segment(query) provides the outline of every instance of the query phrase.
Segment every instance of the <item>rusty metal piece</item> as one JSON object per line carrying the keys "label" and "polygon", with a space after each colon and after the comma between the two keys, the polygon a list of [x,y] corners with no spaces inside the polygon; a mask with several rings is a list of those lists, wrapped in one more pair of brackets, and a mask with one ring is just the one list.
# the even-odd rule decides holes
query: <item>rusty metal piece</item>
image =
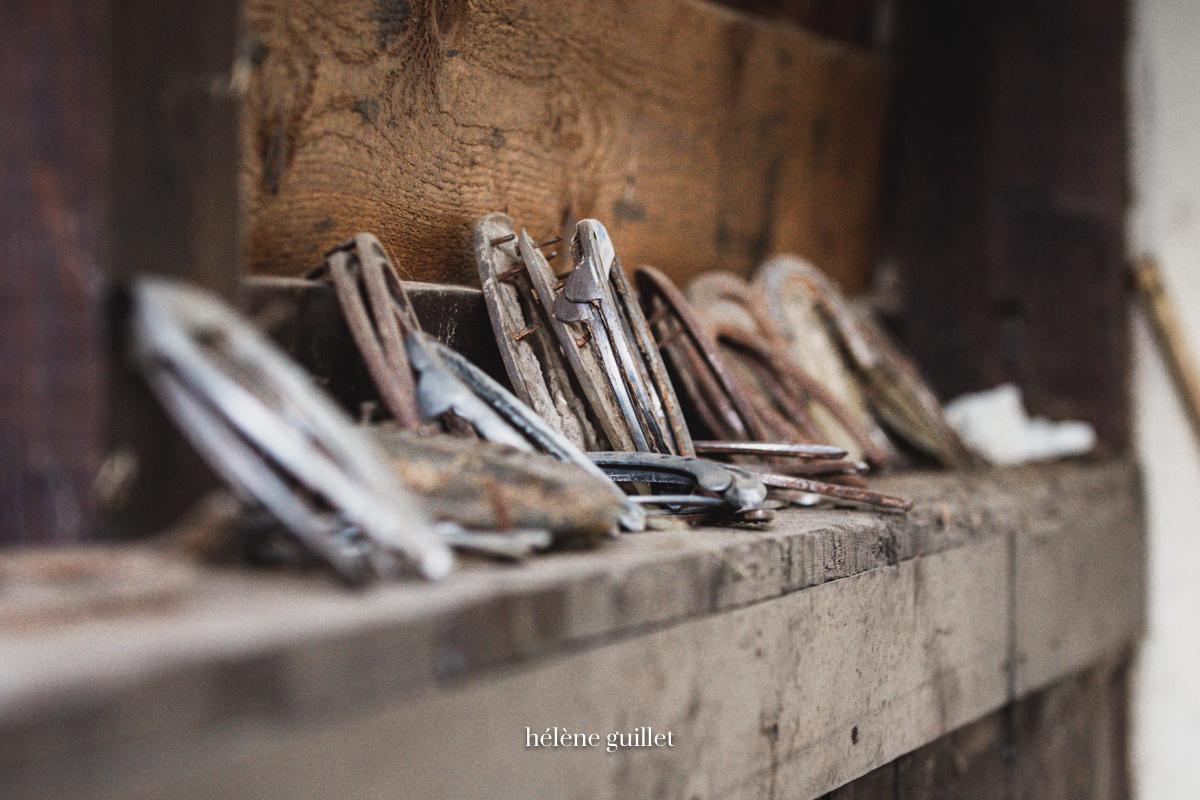
{"label": "rusty metal piece", "polygon": [[687,456],[695,455],[690,433],[686,425],[681,406],[650,327],[641,307],[640,300],[618,260],[610,273],[610,284],[617,303],[628,326],[627,330],[636,345],[639,357],[635,362],[643,372],[641,378],[651,386],[650,397],[654,404],[651,410],[656,418],[656,424],[668,430],[671,440],[671,452]]}
{"label": "rusty metal piece", "polygon": [[775,462],[771,468],[775,473],[805,477],[838,476],[838,481],[842,480],[841,476],[855,476],[869,471],[870,465],[863,461],[814,459],[796,461],[786,464]]}
{"label": "rusty metal piece", "polygon": [[491,403],[485,400],[445,363],[442,353],[435,349],[436,342],[419,331],[411,331],[406,338],[411,365],[417,376],[416,394],[419,408],[424,419],[428,421],[439,419],[448,415],[468,422],[483,439],[527,452],[533,452],[533,446]]}
{"label": "rusty metal piece", "polygon": [[380,451],[358,431],[348,417],[317,389],[305,373],[238,314],[207,293],[163,279],[141,278],[133,287],[132,356],[172,418],[210,465],[242,500],[263,506],[305,546],[349,581],[397,573],[399,557],[409,560],[427,578],[443,578],[454,565],[449,550],[434,536],[424,515],[387,466]]}
{"label": "rusty metal piece", "polygon": [[[774,404],[766,403],[766,415],[777,419],[774,427],[794,430],[803,441],[824,442],[827,438],[818,425],[804,398],[798,397],[785,386],[781,378],[766,365],[756,359],[748,358],[741,354],[727,348],[723,351],[734,365],[739,365],[753,375],[754,379],[765,397],[770,399]],[[777,413],[774,406],[778,406],[779,410]],[[860,455],[856,449],[855,456]]]}
{"label": "rusty metal piece", "polygon": [[498,280],[506,280],[526,270],[528,268],[523,263],[517,266],[500,273],[496,276]]}
{"label": "rusty metal piece", "polygon": [[755,475],[768,487],[796,490],[865,504],[881,508],[909,511],[913,504],[909,500],[870,491],[861,488],[840,485],[799,477],[776,474],[761,468],[743,465],[742,469]]}
{"label": "rusty metal piece", "polygon": [[[509,217],[499,213],[486,215],[475,227],[475,252],[486,306],[500,353],[514,391],[521,400],[579,448],[596,449],[610,444],[595,428],[577,389],[571,368],[562,357],[555,333],[539,296],[553,296],[536,290],[550,269],[540,252],[532,247],[527,235],[519,242]],[[512,265],[519,262],[523,265],[511,281],[500,281],[499,275],[513,272]],[[492,246],[491,242],[499,239],[515,243],[510,246]],[[527,336],[515,335],[536,325],[537,329]]]}
{"label": "rusty metal piece", "polygon": [[[505,357],[505,364],[515,387],[530,387],[535,394],[534,409],[579,446],[594,449],[599,445],[620,449],[634,449],[634,443],[612,389],[608,386],[596,352],[587,346],[593,332],[585,322],[563,322],[554,318],[557,279],[544,256],[526,232],[521,231],[511,257],[527,264],[526,274],[513,282],[512,292],[506,293],[504,287],[495,287],[488,277],[495,268],[490,256],[477,246],[477,259],[490,315],[498,339],[507,331],[518,330],[536,319],[542,327],[537,334],[537,349],[530,348],[524,353]],[[494,230],[498,224],[511,227],[512,221],[504,215],[492,214],[483,218],[477,226],[477,242],[482,229]],[[538,386],[556,384],[537,400]],[[520,303],[524,303],[525,313],[516,314],[511,310]]]}
{"label": "rusty metal piece", "polygon": [[[660,317],[659,327],[672,318],[683,332],[678,341],[678,345],[671,350],[679,374],[688,373],[695,381],[694,391],[690,393],[700,409],[707,403],[706,424],[714,425],[714,431],[729,439],[747,439],[762,433],[748,398],[754,393],[744,391],[745,387],[735,376],[723,359],[716,345],[681,292],[665,275],[653,267],[641,266],[635,271],[635,279],[643,299],[643,307],[651,309],[651,317]],[[668,309],[665,317],[658,312],[659,306]]]}
{"label": "rusty metal piece", "polygon": [[783,305],[798,294],[816,306],[841,348],[848,356],[873,411],[909,443],[934,456],[948,466],[964,467],[978,464],[979,460],[965,445],[947,421],[936,397],[921,377],[917,366],[899,351],[879,326],[866,315],[855,310],[832,281],[811,264],[797,257],[781,256],[764,263],[756,275],[755,282],[769,300],[776,317],[784,314]]}
{"label": "rusty metal piece", "polygon": [[687,297],[707,325],[724,324],[778,342],[781,334],[778,328],[762,309],[760,299],[743,277],[727,272],[714,271],[701,274],[691,281],[687,290]]}
{"label": "rusty metal piece", "polygon": [[[561,352],[588,410],[587,417],[595,422],[613,448],[657,452],[691,452],[690,437],[666,370],[603,225],[592,219],[579,222],[572,248],[576,266],[563,282],[557,279],[539,249],[561,241],[561,237],[534,244],[523,230],[517,237],[513,258],[523,262],[529,282],[529,294],[539,306],[536,315],[511,313],[512,298],[505,299],[492,277],[516,273],[511,269],[497,269],[496,259],[503,259],[488,248],[476,247],[482,282],[498,340],[507,336],[515,341],[536,322],[546,319],[545,327],[557,336],[559,348],[544,348],[536,355],[553,363]],[[536,384],[534,359],[523,365],[515,353],[504,358],[515,387]],[[477,241],[491,242],[505,237],[496,234],[498,224],[511,226],[511,219],[495,213],[484,218],[477,227]]]}
{"label": "rusty metal piece", "polygon": [[604,297],[604,279],[588,264],[578,266],[568,277],[563,290],[554,301],[554,318],[559,322],[584,323],[587,334],[586,346],[590,346],[598,356],[598,363],[603,371],[601,375],[593,377],[593,382],[606,385],[616,400],[625,427],[628,431],[635,450],[660,452],[665,445],[661,442],[661,434],[651,445],[652,437],[642,425],[624,370],[625,354],[619,356],[615,343],[624,339],[615,337],[613,331],[620,331],[619,323],[614,325],[611,306],[600,302]]}
{"label": "rusty metal piece", "polygon": [[663,494],[659,495],[638,495],[630,496],[631,500],[642,505],[659,505],[696,507],[725,505],[726,501],[722,497],[704,495],[688,494]]}
{"label": "rusty metal piece", "polygon": [[629,530],[640,531],[644,526],[644,521],[637,508],[627,501],[623,492],[609,480],[602,470],[598,469],[589,457],[536,413],[470,361],[441,343],[431,340],[428,346],[431,352],[440,358],[450,371],[470,389],[473,394],[485,403],[513,429],[539,449],[563,461],[574,464],[601,481],[609,493],[619,498],[626,511],[620,522]]}
{"label": "rusty metal piece", "polygon": [[621,313],[613,292],[614,273],[624,273],[605,227],[596,220],[584,219],[577,224],[572,246],[574,269],[566,278],[563,290],[555,300],[552,315],[561,322],[587,322],[591,333],[590,345],[596,350],[605,373],[604,378],[615,396],[637,451],[673,452],[673,443],[668,443],[669,430],[657,392],[650,382],[644,362],[634,357],[629,340],[634,339],[629,318]]}
{"label": "rusty metal piece", "polygon": [[744,510],[738,513],[735,518],[730,521],[744,523],[765,523],[773,521],[775,514],[775,510],[768,508],[756,508]]}
{"label": "rusty metal piece", "polygon": [[827,410],[862,449],[867,459],[878,466],[893,464],[900,460],[900,456],[882,429],[870,418],[860,419],[848,411],[825,387],[802,370],[785,351],[767,340],[747,334],[742,330],[720,325],[717,332],[718,341],[727,342],[743,353],[755,359],[779,376],[781,385],[791,384],[794,398],[809,397]]}
{"label": "rusty metal piece", "polygon": [[701,454],[732,454],[766,456],[783,456],[804,459],[841,459],[847,455],[846,451],[840,448],[825,445],[813,444],[779,443],[735,441],[694,441],[696,451]]}
{"label": "rusty metal piece", "polygon": [[504,530],[511,529],[541,529],[550,531],[559,542],[592,542],[611,533],[627,512],[628,501],[589,460],[590,470],[573,463],[566,464],[551,455],[521,452],[483,441],[446,436],[425,436],[386,425],[369,429],[406,486],[418,497],[427,514],[436,521],[454,521],[470,529]]}
{"label": "rusty metal piece", "polygon": [[402,328],[417,325],[397,274],[378,239],[369,233],[361,233],[328,253],[324,266],[332,282],[347,325],[384,404],[403,428],[414,428],[421,422],[415,396],[415,386],[408,361]]}
{"label": "rusty metal piece", "polygon": [[739,510],[757,507],[766,499],[766,489],[758,478],[743,469],[698,458],[668,454],[636,452],[594,452],[587,455],[615,481],[655,484],[687,485],[719,495],[728,504]]}
{"label": "rusty metal piece", "polygon": [[[863,390],[826,326],[815,313],[787,316],[779,309],[782,299],[765,297],[761,286],[752,286],[739,276],[728,273],[713,273],[700,276],[689,286],[689,295],[715,336],[716,328],[739,331],[749,338],[766,342],[774,349],[786,352],[793,362],[820,384],[840,405],[844,418],[851,418],[860,431],[871,430],[874,420],[864,398]],[[859,450],[859,439],[851,435],[841,420],[819,404],[810,404],[806,397],[794,395],[775,381],[759,362],[748,360],[745,367],[756,376],[766,391],[783,410],[785,418],[801,429],[806,437],[845,446],[857,459],[866,453]],[[788,329],[781,326],[784,320],[793,323]]]}

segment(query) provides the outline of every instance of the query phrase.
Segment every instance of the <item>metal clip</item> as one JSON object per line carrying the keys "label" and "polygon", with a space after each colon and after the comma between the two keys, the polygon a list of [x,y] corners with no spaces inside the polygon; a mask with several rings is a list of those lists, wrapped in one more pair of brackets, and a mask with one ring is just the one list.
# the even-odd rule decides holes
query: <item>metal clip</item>
{"label": "metal clip", "polygon": [[576,464],[595,477],[603,481],[624,502],[625,510],[621,520],[622,526],[631,531],[642,531],[645,526],[644,512],[625,497],[625,495],[591,459],[564,436],[482,370],[460,354],[433,339],[428,339],[428,347],[441,358],[449,371],[508,425],[513,432],[525,437],[539,449],[562,460]]}
{"label": "metal clip", "polygon": [[615,481],[624,482],[693,486],[720,496],[726,503],[738,510],[745,510],[758,507],[766,498],[767,491],[763,482],[753,475],[739,468],[693,457],[641,452],[594,452],[587,455]]}
{"label": "metal clip", "polygon": [[[634,327],[646,328],[645,321],[638,310],[637,319],[631,319],[619,309],[610,286],[616,272],[620,274],[620,282],[627,286],[622,268],[616,258],[615,250],[604,226],[596,220],[586,219],[578,222],[572,244],[574,270],[567,276],[562,292],[553,300],[553,316],[560,322],[583,323],[591,334],[590,344],[599,354],[608,384],[615,395],[637,450],[672,454],[681,448],[673,439],[675,432],[668,419],[659,393],[662,388],[653,385],[642,352],[635,358],[630,347]],[[648,342],[650,337],[647,329],[640,341]],[[647,349],[657,359],[657,349]]]}

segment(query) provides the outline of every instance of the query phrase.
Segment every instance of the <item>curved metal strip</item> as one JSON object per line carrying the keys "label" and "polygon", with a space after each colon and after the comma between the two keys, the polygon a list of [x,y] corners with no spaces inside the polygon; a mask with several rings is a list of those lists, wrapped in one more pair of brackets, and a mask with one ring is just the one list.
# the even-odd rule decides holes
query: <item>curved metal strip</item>
{"label": "curved metal strip", "polygon": [[[231,309],[207,293],[164,279],[142,278],[133,287],[134,302],[132,356],[184,431],[224,478],[272,512],[300,538],[349,578],[353,559],[347,563],[338,554],[342,545],[333,539],[329,520],[312,506],[308,493],[322,497],[342,519],[359,527],[378,557],[373,559],[379,572],[388,573],[392,552],[406,556],[426,578],[441,578],[452,569],[452,555],[432,532],[429,522],[386,464],[383,455],[313,383],[303,371]],[[305,492],[291,488],[298,482]]]}

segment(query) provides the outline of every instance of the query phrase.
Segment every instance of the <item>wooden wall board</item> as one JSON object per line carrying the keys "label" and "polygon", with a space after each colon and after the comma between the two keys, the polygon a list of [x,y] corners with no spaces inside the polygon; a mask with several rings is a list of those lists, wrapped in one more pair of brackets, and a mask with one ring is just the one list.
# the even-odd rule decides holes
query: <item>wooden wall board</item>
{"label": "wooden wall board", "polygon": [[[356,714],[294,718],[285,710],[259,704],[239,732],[222,725],[193,732],[158,731],[82,753],[73,797],[324,797],[348,793],[381,798],[562,796],[564,788],[581,797],[767,797],[813,797],[1005,703],[1006,627],[994,624],[1008,603],[1004,541],[994,540],[975,548],[961,548],[848,578],[739,610],[718,614],[473,682],[445,687],[398,703],[366,708]],[[524,746],[526,725],[541,731],[555,725],[577,732],[629,731],[640,724],[674,733],[674,748],[624,751],[546,752]],[[7,798],[43,796],[49,785],[10,783]],[[192,757],[176,760],[178,744],[158,745],[183,733],[192,744]],[[966,583],[964,574],[986,576]]]}
{"label": "wooden wall board", "polygon": [[938,0],[900,0],[895,4],[897,84],[894,194],[885,224],[886,258],[899,269],[905,310],[896,319],[900,333],[937,389],[946,398],[1012,381],[1022,386],[1031,414],[1091,421],[1105,446],[1117,451],[1129,445],[1129,347],[1124,226],[1127,201],[1126,47],[1129,13],[1127,0],[1019,0],[963,4]]}
{"label": "wooden wall board", "polygon": [[[238,126],[241,104],[237,88],[238,0],[216,0],[176,5],[146,0],[109,0],[110,53],[111,153],[108,165],[107,276],[110,291],[140,275],[153,274],[184,280],[232,300],[241,276],[241,220],[238,198],[239,151]],[[121,335],[115,336],[104,368],[107,387],[104,452],[136,466],[96,513],[98,534],[108,539],[143,538],[172,523],[217,482],[168,417],[141,377],[131,367]],[[110,302],[108,326],[122,333],[128,319],[123,295]]]}
{"label": "wooden wall board", "polygon": [[[410,582],[347,594],[322,578],[199,571],[173,601],[120,617],[8,631],[0,646],[0,786],[5,797],[41,796],[54,789],[76,798],[193,792],[201,785],[214,796],[305,796],[355,784],[388,796],[507,795],[510,787],[581,786],[582,796],[653,796],[655,787],[694,791],[698,797],[816,796],[881,766],[1017,697],[1031,683],[1011,673],[1018,629],[1013,570],[1030,570],[1035,585],[1056,569],[1090,577],[1072,620],[1089,627],[1134,609],[1140,619],[1141,587],[1088,570],[1093,551],[1141,540],[1136,470],[1125,461],[961,475],[896,476],[880,488],[907,491],[918,501],[912,515],[793,510],[765,530],[714,530],[629,535],[595,552],[557,553],[511,569],[470,568],[435,586]],[[529,753],[507,735],[523,735],[523,726],[669,726],[688,736],[687,750],[607,754]],[[1141,628],[1127,625],[1120,636],[1088,637],[1068,658],[1039,667],[1039,686],[1127,644]],[[1028,559],[1013,558],[1023,531],[1041,534],[1052,524],[1062,540],[1087,537],[1088,548],[1031,549]],[[1019,641],[1024,653],[1052,647],[1028,627]],[[1079,508],[1102,498],[1114,508],[1110,517]]]}
{"label": "wooden wall board", "polygon": [[797,29],[694,0],[629,3],[605,0],[546,3],[380,0],[283,2],[248,0],[244,13],[251,44],[250,84],[243,134],[243,202],[248,214],[249,266],[255,272],[298,276],[314,266],[328,247],[363,229],[375,232],[393,253],[405,279],[478,285],[470,239],[472,222],[489,211],[504,210],[538,237],[556,235],[576,219],[593,216],[607,224],[625,264],[653,263],[679,280],[714,267],[744,272],[775,251],[794,251],[809,256],[853,289],[863,287],[872,259],[889,98],[889,70],[882,59]]}
{"label": "wooden wall board", "polygon": [[[306,279],[253,276],[243,282],[241,291],[249,316],[352,415],[358,417],[364,403],[380,403],[380,398],[345,321],[342,311],[330,284]],[[427,284],[405,281],[405,289],[424,330],[465,356],[505,385],[509,385],[480,290],[463,287]]]}
{"label": "wooden wall board", "polygon": [[0,545],[79,541],[90,533],[89,497],[93,478],[101,459],[103,350],[101,273],[104,267],[104,170],[109,112],[105,81],[107,66],[103,45],[108,3],[103,0],[50,0],[44,3],[6,3],[4,7],[4,44],[0,52],[0,210],[0,353]]}
{"label": "wooden wall board", "polygon": [[1126,689],[1131,655],[1126,650],[1103,659],[988,716],[918,750],[875,772],[876,780],[859,779],[833,795],[839,800],[1005,800],[1016,798],[1032,800],[1127,800],[1131,795],[1127,763],[1129,702]]}
{"label": "wooden wall board", "polygon": [[5,89],[0,95],[0,205],[5,211],[0,232],[4,277],[0,290],[0,349],[7,357],[0,383],[0,544],[137,535],[160,529],[208,486],[207,473],[128,366],[119,333],[126,319],[117,286],[138,274],[174,274],[228,296],[240,275],[238,111],[241,103],[233,81],[238,1],[218,0],[175,6],[143,0],[52,1],[44,3],[5,3],[5,45],[0,54]]}

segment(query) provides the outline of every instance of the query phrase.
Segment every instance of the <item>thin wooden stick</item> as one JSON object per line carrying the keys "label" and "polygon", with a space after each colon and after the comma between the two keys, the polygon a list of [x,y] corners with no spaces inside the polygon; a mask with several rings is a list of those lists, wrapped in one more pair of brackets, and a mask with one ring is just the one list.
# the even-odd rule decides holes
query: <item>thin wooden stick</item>
{"label": "thin wooden stick", "polygon": [[1132,269],[1138,293],[1148,317],[1158,345],[1186,411],[1196,437],[1200,440],[1200,373],[1174,305],[1163,284],[1157,260],[1150,255],[1136,261]]}

